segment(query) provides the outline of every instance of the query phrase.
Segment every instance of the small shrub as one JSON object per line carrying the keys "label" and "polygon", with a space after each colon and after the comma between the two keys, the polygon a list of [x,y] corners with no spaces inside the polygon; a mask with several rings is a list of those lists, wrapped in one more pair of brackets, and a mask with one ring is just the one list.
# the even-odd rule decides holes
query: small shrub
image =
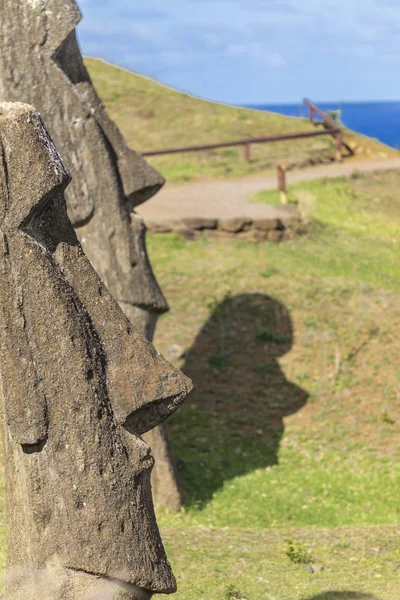
{"label": "small shrub", "polygon": [[234,585],[229,585],[225,593],[224,600],[246,600],[248,599],[244,597],[242,593],[237,590]]}
{"label": "small shrub", "polygon": [[339,109],[335,109],[337,110],[329,110],[328,109],[327,114],[336,124],[340,125],[341,123],[341,110]]}
{"label": "small shrub", "polygon": [[381,415],[381,420],[382,422],[390,425],[394,425],[396,422],[385,410]]}
{"label": "small shrub", "polygon": [[264,278],[269,278],[279,273],[279,272],[277,269],[273,268],[269,268],[260,273],[260,275]]}
{"label": "small shrub", "polygon": [[286,540],[285,554],[293,564],[310,564],[313,560],[311,555],[304,544],[296,542],[291,539]]}
{"label": "small shrub", "polygon": [[[335,124],[335,125],[339,127],[342,126],[341,117],[341,111],[342,110],[339,109],[335,110],[328,110],[327,109],[326,114]],[[331,124],[324,120],[322,123],[323,127],[327,129],[329,129],[333,126]]]}

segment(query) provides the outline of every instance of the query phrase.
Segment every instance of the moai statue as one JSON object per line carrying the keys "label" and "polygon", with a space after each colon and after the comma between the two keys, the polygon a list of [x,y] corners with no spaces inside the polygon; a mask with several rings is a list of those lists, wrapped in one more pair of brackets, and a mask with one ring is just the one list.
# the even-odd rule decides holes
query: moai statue
{"label": "moai statue", "polygon": [[[120,132],[105,110],[94,88],[84,64],[77,41],[75,29],[81,19],[81,14],[75,0],[0,0],[0,100],[27,102],[38,109],[62,157],[72,175],[72,181],[66,193],[68,214],[88,258],[131,322],[147,339],[152,340],[158,315],[168,310],[168,305],[154,277],[147,254],[145,242],[146,229],[141,217],[134,211],[135,207],[155,194],[164,183],[163,179],[142,157],[127,146]],[[176,475],[170,458],[164,431],[160,428],[152,431],[147,438],[156,460],[153,475],[153,493],[156,504],[178,509],[181,501]]]}
{"label": "moai statue", "polygon": [[85,256],[67,215],[64,193],[70,177],[37,112],[26,104],[3,103],[0,107],[0,354],[1,394],[4,412],[4,435],[8,524],[7,539],[7,575],[5,600],[147,600],[155,593],[175,592],[175,580],[164,551],[154,515],[149,475],[154,461],[141,435],[160,423],[178,408],[190,390],[191,382],[165,360],[142,335],[134,329]]}

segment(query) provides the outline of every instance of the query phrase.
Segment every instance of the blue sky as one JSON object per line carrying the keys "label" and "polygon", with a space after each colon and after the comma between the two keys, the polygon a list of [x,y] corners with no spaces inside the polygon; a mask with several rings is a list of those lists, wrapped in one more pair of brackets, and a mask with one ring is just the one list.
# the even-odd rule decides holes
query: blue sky
{"label": "blue sky", "polygon": [[400,100],[400,0],[208,0],[78,0],[85,18],[77,29],[84,54],[103,58],[118,65],[151,77],[163,83],[198,96],[227,103],[248,104],[298,103],[305,96],[318,101]]}

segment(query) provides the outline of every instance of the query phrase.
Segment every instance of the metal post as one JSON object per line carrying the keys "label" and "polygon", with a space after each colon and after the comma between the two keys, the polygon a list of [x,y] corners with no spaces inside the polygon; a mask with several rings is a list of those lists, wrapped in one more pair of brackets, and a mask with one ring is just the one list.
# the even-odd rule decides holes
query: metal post
{"label": "metal post", "polygon": [[251,158],[251,154],[250,143],[245,143],[244,146],[244,157],[247,162],[250,162]]}
{"label": "metal post", "polygon": [[336,161],[341,162],[342,160],[342,154],[341,150],[343,143],[343,135],[342,131],[341,131],[337,133],[336,138],[336,156],[335,154]]}
{"label": "metal post", "polygon": [[287,204],[288,202],[286,190],[286,166],[284,165],[277,165],[278,191],[279,189],[281,201],[282,204]]}

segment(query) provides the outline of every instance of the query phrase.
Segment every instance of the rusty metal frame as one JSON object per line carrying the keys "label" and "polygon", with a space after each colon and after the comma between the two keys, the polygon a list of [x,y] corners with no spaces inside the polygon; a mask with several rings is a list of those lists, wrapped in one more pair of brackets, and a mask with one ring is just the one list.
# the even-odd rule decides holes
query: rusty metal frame
{"label": "rusty metal frame", "polygon": [[210,144],[173,148],[169,148],[158,150],[141,152],[144,157],[148,157],[190,152],[196,152],[236,146],[243,146],[243,153],[246,161],[250,163],[251,157],[251,145],[255,144],[276,142],[290,140],[309,138],[326,135],[330,135],[336,139],[336,158],[339,162],[342,158],[341,148],[345,147],[351,154],[355,154],[352,150],[343,140],[343,131],[332,119],[308,99],[304,99],[304,103],[308,106],[308,116],[310,123],[316,125],[317,123],[314,118],[315,113],[326,122],[329,127],[322,130],[284,134],[277,136],[268,136],[230,141]]}
{"label": "rusty metal frame", "polygon": [[287,134],[283,134],[279,136],[269,136],[245,139],[219,143],[166,149],[160,150],[141,152],[144,157],[156,156],[170,154],[201,151],[228,147],[237,146],[244,146],[246,155],[250,158],[250,145],[253,144],[273,142],[314,137],[325,135],[337,135],[342,131],[336,125],[332,128],[319,131],[301,132]]}
{"label": "rusty metal frame", "polygon": [[[314,119],[314,114],[316,114],[322,118],[330,127],[331,129],[335,128],[340,130],[334,134],[336,141],[336,158],[339,162],[342,158],[341,150],[343,146],[347,151],[348,151],[350,155],[354,155],[354,151],[349,145],[344,142],[343,137],[343,132],[342,128],[338,128],[336,123],[325,113],[319,109],[316,105],[312,103],[309,99],[305,98],[304,102],[308,107],[308,111],[309,119],[310,123],[316,125],[317,122]],[[326,131],[330,131],[327,128]]]}

